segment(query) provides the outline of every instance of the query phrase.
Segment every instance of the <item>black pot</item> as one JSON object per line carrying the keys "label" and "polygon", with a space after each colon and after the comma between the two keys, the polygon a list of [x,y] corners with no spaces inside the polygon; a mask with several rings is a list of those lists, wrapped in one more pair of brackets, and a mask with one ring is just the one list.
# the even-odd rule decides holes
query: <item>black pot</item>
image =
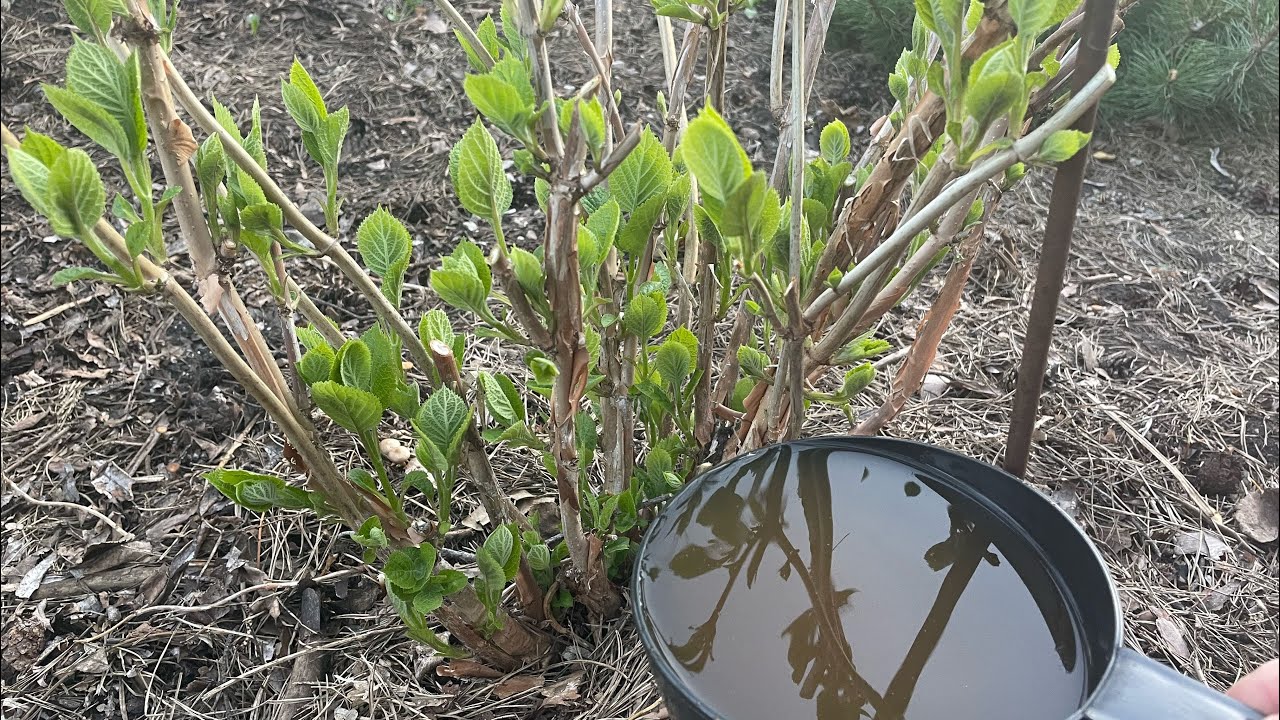
{"label": "black pot", "polygon": [[[672,720],[757,720],[753,717],[722,716],[683,680],[653,627],[646,589],[651,581],[644,578],[646,557],[659,554],[649,545],[684,514],[686,524],[690,502],[703,502],[730,478],[756,473],[763,454],[814,451],[839,451],[874,456],[902,466],[936,486],[949,488],[982,505],[1004,523],[1004,550],[1009,551],[1009,537],[1027,553],[1034,554],[1050,572],[1062,597],[1071,607],[1070,617],[1087,675],[1084,697],[1076,711],[1066,713],[1064,720],[1239,720],[1261,718],[1261,714],[1122,645],[1123,625],[1117,593],[1099,553],[1075,522],[1053,503],[1015,477],[995,467],[949,451],[916,442],[884,438],[834,437],[799,441],[757,450],[710,470],[689,483],[652,522],[641,545],[631,584],[639,633]],[[770,684],[743,677],[733,693],[770,693]],[[785,720],[810,720],[796,716]]]}

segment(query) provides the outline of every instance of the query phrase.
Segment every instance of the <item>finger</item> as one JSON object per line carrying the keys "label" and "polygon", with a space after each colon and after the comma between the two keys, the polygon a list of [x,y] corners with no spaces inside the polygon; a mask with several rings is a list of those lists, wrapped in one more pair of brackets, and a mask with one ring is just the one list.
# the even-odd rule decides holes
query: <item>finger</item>
{"label": "finger", "polygon": [[1264,713],[1276,714],[1280,712],[1280,660],[1271,660],[1238,680],[1227,692],[1229,696]]}

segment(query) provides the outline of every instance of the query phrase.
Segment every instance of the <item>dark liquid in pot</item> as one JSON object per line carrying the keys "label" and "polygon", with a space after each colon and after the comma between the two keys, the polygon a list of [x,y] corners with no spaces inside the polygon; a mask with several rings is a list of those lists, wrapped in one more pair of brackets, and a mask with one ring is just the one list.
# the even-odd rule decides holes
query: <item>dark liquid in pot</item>
{"label": "dark liquid in pot", "polygon": [[890,720],[1061,720],[1079,708],[1086,693],[1087,674],[1070,610],[1038,554],[987,509],[949,487],[895,461],[849,450],[781,447],[745,458],[681,499],[653,529],[638,580],[646,626],[663,647],[676,677],[723,720]]}

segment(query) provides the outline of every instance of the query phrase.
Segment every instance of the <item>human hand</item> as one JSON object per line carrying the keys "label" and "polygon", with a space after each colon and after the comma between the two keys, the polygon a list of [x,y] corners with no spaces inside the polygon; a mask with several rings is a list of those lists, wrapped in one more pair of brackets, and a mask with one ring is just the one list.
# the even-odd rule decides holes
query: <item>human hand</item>
{"label": "human hand", "polygon": [[1280,660],[1271,660],[1238,680],[1227,692],[1227,695],[1265,714],[1265,720],[1280,720]]}

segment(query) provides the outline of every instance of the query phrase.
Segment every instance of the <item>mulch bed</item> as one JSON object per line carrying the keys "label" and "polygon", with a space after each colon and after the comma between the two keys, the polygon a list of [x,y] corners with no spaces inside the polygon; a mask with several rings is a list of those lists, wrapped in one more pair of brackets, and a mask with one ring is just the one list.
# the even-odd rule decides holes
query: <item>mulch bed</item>
{"label": "mulch bed", "polygon": [[[94,286],[49,287],[53,271],[88,259],[81,249],[55,236],[22,202],[4,172],[0,328],[4,489],[2,496],[3,715],[15,718],[591,718],[660,718],[658,697],[627,617],[603,626],[578,625],[546,664],[500,680],[454,677],[428,649],[405,639],[350,537],[299,514],[246,515],[205,485],[198,473],[223,465],[270,468],[282,463],[281,443],[264,415],[225,374],[181,319],[149,300]],[[1226,139],[1179,145],[1114,127],[1102,135],[1086,188],[1028,477],[1076,517],[1103,551],[1121,591],[1130,643],[1219,689],[1275,653],[1280,599],[1276,544],[1250,541],[1236,528],[1235,505],[1247,492],[1276,486],[1280,465],[1280,330],[1275,141]],[[413,318],[432,301],[423,289],[429,267],[463,235],[488,241],[454,199],[445,171],[448,147],[473,117],[460,90],[466,63],[440,18],[421,9],[396,23],[384,17],[391,3],[184,2],[175,60],[199,92],[212,91],[246,117],[254,96],[261,98],[272,169],[305,202],[320,184],[278,97],[278,81],[297,54],[337,105],[350,104],[353,120],[342,167],[348,224],[381,204],[408,223],[416,244],[405,299]],[[923,394],[890,426],[889,433],[947,446],[994,463],[1000,456],[1048,195],[1048,175],[1038,172],[1004,203]],[[43,101],[38,82],[59,82],[69,37],[57,3],[5,0],[2,79],[5,122],[79,142]],[[730,117],[756,161],[771,160],[773,129],[766,98],[769,17],[738,23],[730,58]],[[814,127],[838,116],[859,136],[886,109],[882,71],[850,51],[827,57],[816,90]],[[624,116],[654,121],[662,67],[647,3],[617,3],[618,84],[625,89]],[[369,325],[371,314],[330,267],[298,263],[300,283],[350,329]],[[555,490],[534,456],[502,450],[500,466],[521,503],[536,502]],[[929,281],[885,326],[895,347],[907,343],[937,284]],[[589,69],[563,28],[557,80],[579,82]],[[475,369],[510,362],[511,355],[479,340],[467,364]],[[249,264],[238,267],[239,286],[252,308],[268,303]],[[843,415],[817,415],[805,427],[808,434],[848,431]],[[528,211],[510,219],[524,241],[536,240],[539,221]],[[1187,485],[1226,521],[1216,532],[1197,510]],[[516,208],[533,207],[532,187],[516,187]],[[476,507],[464,484],[458,502],[462,518]],[[262,17],[256,36],[245,19],[250,11]],[[880,400],[882,381],[867,396],[867,410]],[[464,3],[464,11],[479,18],[485,4]]]}

